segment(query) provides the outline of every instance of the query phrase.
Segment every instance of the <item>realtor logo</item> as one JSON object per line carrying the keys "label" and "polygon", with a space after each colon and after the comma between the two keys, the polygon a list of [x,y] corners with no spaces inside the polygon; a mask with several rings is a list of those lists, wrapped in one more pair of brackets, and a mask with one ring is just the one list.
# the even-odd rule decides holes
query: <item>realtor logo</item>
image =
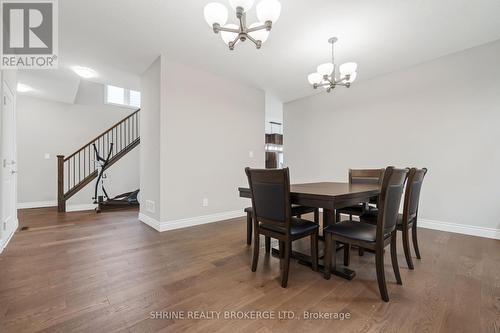
{"label": "realtor logo", "polygon": [[19,0],[1,0],[2,16],[1,32],[2,39],[1,48],[1,54],[2,58],[1,65],[1,69],[46,69],[57,68],[58,62],[58,49],[57,0],[33,0],[29,1]]}

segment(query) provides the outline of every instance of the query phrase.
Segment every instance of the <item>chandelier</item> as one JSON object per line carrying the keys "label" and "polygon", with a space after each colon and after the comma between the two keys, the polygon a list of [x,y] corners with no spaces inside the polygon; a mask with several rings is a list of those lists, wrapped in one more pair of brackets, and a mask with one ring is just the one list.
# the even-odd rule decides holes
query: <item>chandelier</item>
{"label": "chandelier", "polygon": [[254,5],[254,0],[229,0],[231,7],[235,10],[237,19],[239,24],[226,24],[228,17],[228,10],[222,3],[213,2],[206,5],[204,9],[204,15],[207,22],[216,34],[220,32],[223,40],[229,47],[230,50],[234,50],[235,45],[240,41],[243,42],[248,39],[254,43],[257,49],[260,49],[262,45],[267,39],[272,26],[279,18],[281,10],[281,3],[277,0],[261,0],[256,7],[257,17],[259,21],[251,24],[247,27],[246,16],[246,12]]}
{"label": "chandelier", "polygon": [[357,64],[353,62],[344,63],[338,67],[338,72],[334,60],[334,44],[339,40],[335,37],[331,37],[328,41],[332,46],[332,59],[331,63],[326,63],[322,64],[317,67],[317,72],[308,75],[308,80],[315,90],[319,87],[324,87],[329,93],[337,86],[343,86],[349,88],[355,80],[357,76]]}

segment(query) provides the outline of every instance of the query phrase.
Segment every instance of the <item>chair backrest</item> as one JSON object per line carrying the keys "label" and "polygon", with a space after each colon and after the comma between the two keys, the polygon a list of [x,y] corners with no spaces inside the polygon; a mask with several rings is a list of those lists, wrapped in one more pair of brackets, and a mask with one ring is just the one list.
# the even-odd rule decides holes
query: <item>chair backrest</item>
{"label": "chair backrest", "polygon": [[383,177],[385,169],[349,169],[349,183],[354,184],[381,184]]}
{"label": "chair backrest", "polygon": [[407,223],[416,218],[418,212],[419,200],[421,190],[424,178],[427,172],[426,168],[419,169],[415,168],[411,168],[408,174],[407,182],[406,186],[404,203],[403,214],[403,223]]}
{"label": "chair backrest", "polygon": [[284,228],[288,233],[289,229],[291,215],[290,190],[289,169],[254,169],[246,168],[245,171],[247,175],[252,197],[252,203],[254,218],[257,222],[268,224],[273,224]]}
{"label": "chair backrest", "polygon": [[377,225],[377,241],[382,240],[390,233],[395,230],[405,182],[409,169],[397,169],[393,167],[387,167],[384,173],[381,191],[379,198],[379,211]]}

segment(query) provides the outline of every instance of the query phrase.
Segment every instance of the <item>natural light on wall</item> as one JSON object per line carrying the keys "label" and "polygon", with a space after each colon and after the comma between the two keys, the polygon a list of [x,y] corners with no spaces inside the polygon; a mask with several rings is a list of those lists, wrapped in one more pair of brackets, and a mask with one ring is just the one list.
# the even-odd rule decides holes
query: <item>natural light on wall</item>
{"label": "natural light on wall", "polygon": [[106,85],[105,88],[106,104],[110,104],[123,106],[135,108],[140,108],[141,102],[141,93],[138,91],[110,85]]}

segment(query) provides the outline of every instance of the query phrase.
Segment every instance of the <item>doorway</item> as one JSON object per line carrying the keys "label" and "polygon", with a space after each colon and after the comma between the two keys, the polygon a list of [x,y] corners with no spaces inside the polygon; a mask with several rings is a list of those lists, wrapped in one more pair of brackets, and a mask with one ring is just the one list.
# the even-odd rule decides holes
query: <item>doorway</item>
{"label": "doorway", "polygon": [[1,158],[0,162],[1,186],[1,201],[0,240],[1,250],[17,228],[18,223],[17,218],[16,199],[17,195],[16,182],[17,165],[16,152],[16,139],[15,96],[10,88],[4,80],[2,83],[2,92],[1,125]]}

